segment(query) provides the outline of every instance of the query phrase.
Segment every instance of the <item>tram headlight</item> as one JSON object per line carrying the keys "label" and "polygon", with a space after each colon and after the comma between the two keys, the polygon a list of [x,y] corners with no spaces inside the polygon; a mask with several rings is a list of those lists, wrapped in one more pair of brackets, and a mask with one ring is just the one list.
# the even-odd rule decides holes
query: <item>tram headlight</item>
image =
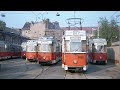
{"label": "tram headlight", "polygon": [[46,57],[43,57],[44,60]]}
{"label": "tram headlight", "polygon": [[76,65],[77,61],[77,60],[73,60],[73,61]]}
{"label": "tram headlight", "polygon": [[102,59],[101,55],[100,58],[101,59]]}

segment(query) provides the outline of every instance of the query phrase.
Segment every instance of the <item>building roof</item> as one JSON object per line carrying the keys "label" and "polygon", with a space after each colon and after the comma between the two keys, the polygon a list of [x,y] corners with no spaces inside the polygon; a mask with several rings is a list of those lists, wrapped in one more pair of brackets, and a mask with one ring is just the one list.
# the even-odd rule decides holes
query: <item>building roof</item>
{"label": "building roof", "polygon": [[23,27],[22,30],[30,30],[30,27],[31,23],[27,22],[26,22]]}

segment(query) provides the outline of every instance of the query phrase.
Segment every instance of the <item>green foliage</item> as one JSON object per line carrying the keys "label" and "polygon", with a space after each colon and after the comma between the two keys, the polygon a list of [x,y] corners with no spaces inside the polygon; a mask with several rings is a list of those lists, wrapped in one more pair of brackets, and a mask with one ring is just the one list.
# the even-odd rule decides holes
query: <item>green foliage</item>
{"label": "green foliage", "polygon": [[[110,24],[106,18],[100,18],[100,21],[98,22],[100,22],[99,35],[100,38],[105,38],[107,41],[107,46],[111,46],[111,43],[115,41],[118,41],[119,39],[119,31],[118,26],[115,20],[113,18],[110,22]],[[97,34],[96,33],[96,35],[97,35]]]}
{"label": "green foliage", "polygon": [[6,23],[0,20],[0,29],[3,30],[5,29],[6,25]]}

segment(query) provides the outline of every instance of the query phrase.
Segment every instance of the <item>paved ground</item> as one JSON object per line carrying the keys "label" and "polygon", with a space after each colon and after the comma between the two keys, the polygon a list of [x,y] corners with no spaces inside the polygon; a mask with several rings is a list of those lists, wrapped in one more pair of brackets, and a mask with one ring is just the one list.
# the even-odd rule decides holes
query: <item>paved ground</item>
{"label": "paved ground", "polygon": [[72,73],[67,71],[67,72],[63,69],[62,69],[61,65],[61,61],[54,65],[48,66],[44,66],[37,64],[39,63],[33,62],[27,62],[23,59],[10,59],[12,60],[0,61],[1,65],[0,75],[0,79],[120,79],[120,67],[113,65],[115,64],[109,63],[106,65],[99,65],[89,64],[89,67],[87,72],[83,73]]}

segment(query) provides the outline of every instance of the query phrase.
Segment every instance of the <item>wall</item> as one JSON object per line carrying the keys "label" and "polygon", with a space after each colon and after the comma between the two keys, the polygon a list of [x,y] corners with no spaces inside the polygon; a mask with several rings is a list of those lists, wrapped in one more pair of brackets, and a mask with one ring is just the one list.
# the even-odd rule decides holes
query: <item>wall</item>
{"label": "wall", "polygon": [[109,60],[117,65],[118,63],[120,66],[120,55],[119,57],[120,53],[120,49],[119,46],[111,46],[113,47],[108,47],[107,50],[108,56],[108,60]]}
{"label": "wall", "polygon": [[62,41],[63,30],[60,29],[58,30],[53,29],[49,29],[45,31],[46,35],[49,36],[55,36],[58,40]]}
{"label": "wall", "polygon": [[43,36],[45,33],[45,22],[38,22],[36,23],[31,23],[30,28],[31,29],[26,30],[22,30],[22,36],[29,37],[31,39],[38,39],[40,36],[41,34]]}
{"label": "wall", "polygon": [[41,36],[39,35],[43,36],[45,33],[45,23],[43,22],[38,22],[40,23],[32,24],[30,29],[30,33],[29,37],[31,37],[33,39],[37,39]]}

